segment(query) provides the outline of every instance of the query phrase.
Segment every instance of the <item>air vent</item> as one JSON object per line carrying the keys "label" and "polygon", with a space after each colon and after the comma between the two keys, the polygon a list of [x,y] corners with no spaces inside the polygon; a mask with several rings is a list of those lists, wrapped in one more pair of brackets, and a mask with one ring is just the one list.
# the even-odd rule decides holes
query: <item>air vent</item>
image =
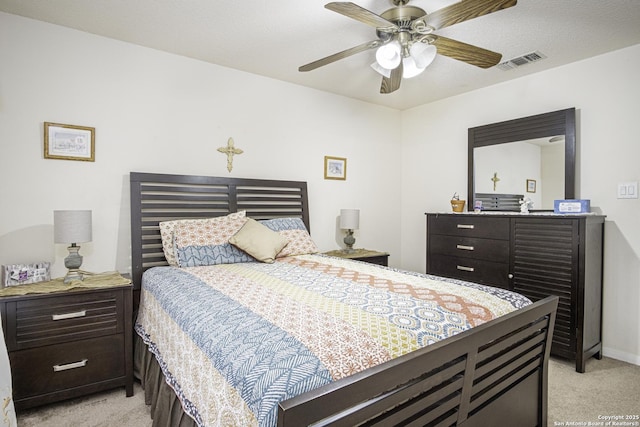
{"label": "air vent", "polygon": [[520,56],[501,63],[496,66],[503,70],[509,70],[523,66],[530,63],[539,61],[547,57],[539,51],[536,51],[531,53]]}

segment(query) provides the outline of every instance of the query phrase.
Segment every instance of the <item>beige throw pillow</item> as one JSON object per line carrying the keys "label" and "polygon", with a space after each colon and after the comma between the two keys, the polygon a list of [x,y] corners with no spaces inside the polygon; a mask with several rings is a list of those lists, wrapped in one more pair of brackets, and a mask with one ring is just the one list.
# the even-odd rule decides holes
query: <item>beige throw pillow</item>
{"label": "beige throw pillow", "polygon": [[258,260],[267,263],[273,263],[278,254],[288,242],[285,237],[254,220],[249,218],[239,231],[229,239],[229,243],[243,250]]}

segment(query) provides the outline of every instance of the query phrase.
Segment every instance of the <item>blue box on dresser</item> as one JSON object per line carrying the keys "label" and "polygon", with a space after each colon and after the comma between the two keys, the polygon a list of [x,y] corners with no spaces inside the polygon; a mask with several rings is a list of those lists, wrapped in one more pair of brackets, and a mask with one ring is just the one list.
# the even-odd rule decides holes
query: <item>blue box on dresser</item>
{"label": "blue box on dresser", "polygon": [[586,199],[571,199],[567,200],[554,200],[554,212],[561,214],[569,214],[590,213],[590,200]]}

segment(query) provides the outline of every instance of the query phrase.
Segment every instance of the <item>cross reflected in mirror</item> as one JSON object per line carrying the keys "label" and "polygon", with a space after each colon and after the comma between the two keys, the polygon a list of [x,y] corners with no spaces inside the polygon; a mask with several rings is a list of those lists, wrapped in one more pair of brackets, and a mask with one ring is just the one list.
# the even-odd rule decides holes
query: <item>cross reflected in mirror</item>
{"label": "cross reflected in mirror", "polygon": [[496,191],[497,182],[500,181],[500,180],[497,175],[497,172],[494,172],[494,174],[491,180],[493,183],[493,190]]}

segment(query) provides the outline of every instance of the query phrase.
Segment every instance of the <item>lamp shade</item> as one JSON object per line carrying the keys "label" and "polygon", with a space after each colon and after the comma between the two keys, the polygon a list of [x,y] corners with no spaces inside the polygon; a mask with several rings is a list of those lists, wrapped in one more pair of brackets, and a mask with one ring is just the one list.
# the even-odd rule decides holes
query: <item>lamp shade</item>
{"label": "lamp shade", "polygon": [[72,243],[90,242],[92,239],[92,210],[60,210],[54,212],[54,242],[67,244]]}
{"label": "lamp shade", "polygon": [[421,69],[425,68],[431,64],[435,58],[437,53],[437,49],[434,45],[422,43],[414,43],[410,49],[410,56],[414,59],[416,67]]}
{"label": "lamp shade", "polygon": [[341,209],[340,214],[340,229],[348,229],[353,230],[358,229],[359,225],[359,209]]}
{"label": "lamp shade", "polygon": [[379,65],[384,68],[389,69],[394,69],[398,67],[400,63],[402,58],[401,53],[401,46],[399,42],[395,40],[391,42],[378,48],[376,52],[376,59]]}
{"label": "lamp shade", "polygon": [[414,77],[422,73],[426,68],[421,68],[417,66],[415,59],[410,56],[403,59],[403,78],[407,78],[406,79]]}

